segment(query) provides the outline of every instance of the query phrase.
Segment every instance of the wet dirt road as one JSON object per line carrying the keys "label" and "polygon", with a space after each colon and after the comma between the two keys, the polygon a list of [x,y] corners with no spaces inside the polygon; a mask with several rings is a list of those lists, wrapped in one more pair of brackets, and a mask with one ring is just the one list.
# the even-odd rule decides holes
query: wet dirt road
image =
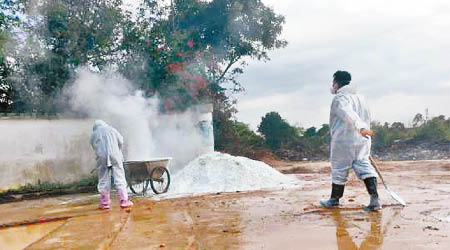
{"label": "wet dirt road", "polygon": [[389,186],[407,201],[408,207],[397,206],[379,183],[379,191],[384,207],[382,211],[377,213],[364,212],[361,208],[369,200],[364,185],[352,175],[346,188],[340,209],[323,209],[317,206],[319,199],[328,197],[330,177],[328,163],[287,163],[277,164],[278,168],[285,173],[295,174],[303,183],[301,188],[273,191],[261,191],[245,193],[225,193],[154,201],[148,198],[132,197],[135,207],[131,210],[120,210],[115,199],[111,211],[97,211],[97,195],[74,195],[5,204],[0,205],[0,249],[207,249],[450,249],[450,161],[423,161],[418,162],[389,162],[381,165],[382,172]]}

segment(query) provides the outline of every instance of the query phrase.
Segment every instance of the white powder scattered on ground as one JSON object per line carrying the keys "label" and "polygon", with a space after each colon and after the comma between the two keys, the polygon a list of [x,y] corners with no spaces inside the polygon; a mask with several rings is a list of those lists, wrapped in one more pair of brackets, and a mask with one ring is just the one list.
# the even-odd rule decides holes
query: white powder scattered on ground
{"label": "white powder scattered on ground", "polygon": [[449,222],[450,224],[450,214],[446,215],[438,216],[433,216],[440,221],[447,222]]}
{"label": "white powder scattered on ground", "polygon": [[213,152],[201,156],[192,161],[188,165],[173,176],[168,193],[169,196],[183,194],[197,194],[223,192],[228,192],[245,191],[267,189],[278,189],[292,187],[300,184],[298,179],[293,176],[284,175],[270,166],[263,162],[253,160],[243,157],[237,157],[217,152]]}

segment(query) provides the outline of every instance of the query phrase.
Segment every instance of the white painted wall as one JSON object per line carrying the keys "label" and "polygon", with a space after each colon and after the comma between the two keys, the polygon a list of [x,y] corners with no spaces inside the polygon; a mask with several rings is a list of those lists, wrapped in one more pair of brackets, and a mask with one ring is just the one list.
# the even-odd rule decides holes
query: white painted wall
{"label": "white painted wall", "polygon": [[0,190],[13,188],[28,184],[34,184],[46,182],[54,183],[58,182],[67,183],[80,180],[89,177],[91,169],[94,167],[94,154],[89,142],[93,121],[80,119],[56,118],[6,117],[1,117],[0,122]]}
{"label": "white painted wall", "polygon": [[[83,119],[51,117],[0,116],[0,191],[12,188],[16,188],[28,184],[34,184],[47,182],[52,183],[68,183],[80,180],[91,176],[90,171],[95,167],[95,156],[89,142],[94,120],[90,119]],[[159,115],[151,129],[153,136],[148,139],[156,146],[150,158],[173,157],[170,167],[172,173],[176,172],[200,155],[214,151],[214,141],[212,123],[212,105],[207,106],[195,107],[190,112],[168,115]],[[112,123],[124,137],[124,152],[125,160],[128,160],[128,143],[134,143],[130,140],[132,133],[142,133],[132,127],[132,122],[123,124],[119,122]]]}

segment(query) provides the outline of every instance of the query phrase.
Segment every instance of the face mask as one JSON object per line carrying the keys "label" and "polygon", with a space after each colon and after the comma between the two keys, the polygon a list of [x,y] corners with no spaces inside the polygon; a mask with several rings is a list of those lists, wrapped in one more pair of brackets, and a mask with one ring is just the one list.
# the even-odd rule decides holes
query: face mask
{"label": "face mask", "polygon": [[337,93],[335,89],[332,87],[330,89],[331,94],[333,94],[333,95]]}

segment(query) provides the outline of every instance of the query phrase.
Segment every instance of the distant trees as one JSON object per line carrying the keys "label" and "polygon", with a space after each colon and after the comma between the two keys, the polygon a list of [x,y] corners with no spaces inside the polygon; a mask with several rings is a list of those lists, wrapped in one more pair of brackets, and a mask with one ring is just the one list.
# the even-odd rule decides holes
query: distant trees
{"label": "distant trees", "polygon": [[265,151],[268,151],[265,145],[264,138],[256,133],[252,130],[245,124],[241,122],[235,121],[233,123],[232,135],[234,135],[229,139],[233,140],[226,149],[227,152],[233,154],[246,156],[252,158],[257,158],[258,154],[265,153]]}
{"label": "distant trees", "polygon": [[419,112],[413,119],[413,128],[406,128],[403,123],[395,122],[390,125],[386,123],[382,125],[376,122],[372,123],[372,128],[374,131],[374,136],[373,147],[377,150],[391,145],[397,141],[405,141],[410,140],[419,142],[420,141],[425,141],[432,142],[444,140],[450,140],[450,117],[447,119],[442,115],[434,117],[427,121],[423,117]]}
{"label": "distant trees", "polygon": [[423,124],[425,120],[423,117],[424,116],[420,113],[418,113],[414,116],[413,121],[413,127],[417,127]]}
{"label": "distant trees", "polygon": [[264,137],[265,143],[273,152],[280,156],[289,158],[292,157],[302,158],[308,156],[315,155],[326,156],[328,154],[329,132],[329,125],[324,123],[318,131],[314,126],[306,129],[300,127],[292,126],[276,112],[269,112],[262,118],[257,131]]}
{"label": "distant trees", "polygon": [[293,146],[297,149],[296,150],[301,152],[300,156],[304,157],[319,156],[325,159],[328,155],[329,151],[330,133],[328,124],[322,124],[321,128],[317,130],[314,126],[307,129],[303,136],[298,139]]}
{"label": "distant trees", "polygon": [[317,134],[320,136],[327,136],[329,133],[330,128],[328,124],[323,124],[321,128],[319,130]]}
{"label": "distant trees", "polygon": [[[306,129],[292,126],[276,112],[268,112],[261,120],[258,130],[264,138],[264,142],[273,152],[282,157],[292,159],[300,159],[304,157],[327,158],[329,153],[330,133],[330,129],[328,124],[323,124],[321,128],[311,127]],[[402,122],[386,123],[372,122],[371,126],[374,131],[374,137],[372,142],[372,146],[375,151],[385,150],[397,142],[413,143],[428,142],[450,141],[450,117],[446,119],[444,115],[434,117],[427,121],[419,114],[414,117],[413,123],[413,127],[408,128]]]}
{"label": "distant trees", "polygon": [[306,130],[304,134],[306,137],[311,137],[316,135],[316,129],[315,127],[311,127],[307,129]]}
{"label": "distant trees", "polygon": [[261,122],[258,127],[258,132],[264,136],[266,144],[273,150],[279,150],[282,144],[285,144],[293,140],[298,137],[297,130],[293,127],[289,125],[289,123],[282,119],[278,112],[269,112],[262,118]]}
{"label": "distant trees", "polygon": [[415,138],[419,140],[429,140],[433,141],[446,140],[450,140],[450,117],[446,119],[444,115],[439,115],[441,116],[434,117],[430,120],[418,127],[415,132],[414,137]]}

